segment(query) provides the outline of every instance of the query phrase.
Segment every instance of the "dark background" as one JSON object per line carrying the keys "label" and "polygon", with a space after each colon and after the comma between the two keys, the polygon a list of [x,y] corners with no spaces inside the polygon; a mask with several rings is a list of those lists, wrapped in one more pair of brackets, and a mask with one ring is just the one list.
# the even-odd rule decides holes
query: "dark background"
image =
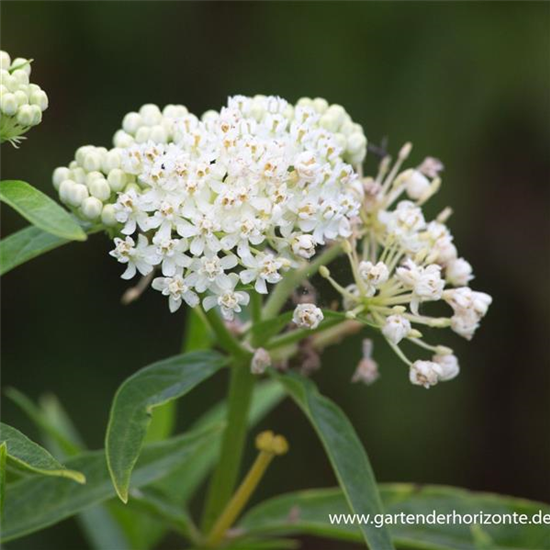
{"label": "dark background", "polygon": [[[320,96],[343,105],[375,144],[387,136],[392,152],[409,139],[415,144],[411,161],[416,165],[428,154],[444,160],[444,186],[428,208],[431,217],[448,204],[456,211],[450,222],[460,252],[473,264],[476,275],[473,288],[491,293],[495,301],[474,340],[469,343],[450,333],[441,337],[460,357],[463,372],[457,380],[426,391],[409,383],[405,366],[377,339],[375,352],[383,377],[371,388],[348,383],[360,356],[359,337],[328,351],[316,379],[322,391],[339,403],[351,418],[366,447],[379,480],[441,483],[550,501],[549,237],[550,3],[386,3],[42,2],[3,2],[2,7],[2,47],[13,56],[34,57],[33,79],[47,91],[51,102],[42,122],[19,150],[2,145],[2,178],[25,179],[52,196],[51,171],[73,159],[75,148],[88,143],[108,146],[125,113],[145,103],[183,103],[194,113],[221,106],[229,94],[278,94],[293,102],[303,95]],[[185,315],[168,313],[167,302],[151,292],[129,308],[118,304],[127,283],[120,279],[121,268],[107,253],[111,243],[98,234],[85,244],[71,244],[18,268],[3,278],[3,386],[15,386],[34,398],[53,391],[66,406],[91,447],[102,447],[109,406],[118,384],[136,369],[179,350]],[[263,424],[287,435],[294,452],[274,464],[259,497],[290,489],[335,485],[335,481],[317,439],[293,404],[286,402]],[[86,547],[72,520],[8,546],[15,549],[44,550]],[[225,392],[225,380],[222,374],[183,400],[178,421],[182,428]],[[7,399],[3,399],[3,420],[36,437],[36,431]],[[6,235],[25,225],[14,213],[3,210],[3,231]],[[310,540],[306,549],[337,548]],[[375,163],[371,157],[366,170],[374,171]]]}

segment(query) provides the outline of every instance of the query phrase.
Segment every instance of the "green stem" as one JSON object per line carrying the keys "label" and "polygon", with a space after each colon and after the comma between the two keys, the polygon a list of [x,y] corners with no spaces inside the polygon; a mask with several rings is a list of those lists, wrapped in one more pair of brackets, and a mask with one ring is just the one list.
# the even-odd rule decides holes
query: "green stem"
{"label": "green stem", "polygon": [[341,252],[342,248],[340,244],[334,244],[325,249],[314,261],[301,268],[286,273],[282,281],[278,283],[267,301],[263,311],[263,319],[269,319],[274,318],[280,311],[291,294],[300,284],[305,279],[310,277],[318,271],[321,266],[326,265],[333,261]]}
{"label": "green stem", "polygon": [[216,336],[217,342],[221,347],[239,361],[245,361],[250,358],[251,354],[250,351],[246,350],[239,342],[229,331],[224,322],[219,316],[214,309],[212,309],[206,313],[205,317]]}
{"label": "green stem", "polygon": [[237,482],[246,436],[248,416],[255,378],[250,372],[249,361],[237,361],[231,369],[231,376],[229,389],[227,423],[222,442],[219,461],[215,470],[208,490],[202,523],[202,532],[209,532],[212,526],[230,499]]}

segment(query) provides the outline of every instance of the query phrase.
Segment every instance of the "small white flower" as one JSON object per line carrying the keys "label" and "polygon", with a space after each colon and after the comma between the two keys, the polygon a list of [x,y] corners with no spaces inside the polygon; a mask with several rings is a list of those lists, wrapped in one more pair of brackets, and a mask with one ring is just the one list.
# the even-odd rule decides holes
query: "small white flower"
{"label": "small white flower", "polygon": [[250,368],[252,374],[259,375],[263,374],[267,368],[271,367],[272,363],[271,357],[267,351],[263,348],[258,348],[254,353],[251,363]]}
{"label": "small white flower", "polygon": [[184,253],[188,250],[188,244],[186,239],[174,239],[163,236],[157,233],[153,239],[153,243],[155,246],[155,250],[159,258],[162,259],[161,266],[163,275],[169,277],[174,276],[177,271],[181,273],[183,269],[189,267],[192,261],[192,259]]}
{"label": "small white flower", "polygon": [[313,304],[300,304],[296,306],[293,315],[293,321],[297,326],[301,328],[316,329],[324,318],[322,310]]}
{"label": "small white flower", "polygon": [[461,287],[459,288],[446,290],[443,295],[443,297],[448,304],[452,307],[456,314],[461,314],[474,313],[480,319],[485,316],[492,301],[492,297],[486,293],[474,291],[468,287]]}
{"label": "small white flower", "polygon": [[142,209],[141,198],[137,193],[135,189],[131,189],[124,193],[120,193],[114,206],[116,221],[125,225],[121,232],[126,235],[132,235],[136,230],[137,226],[144,231],[148,231],[148,221],[149,217],[147,213]]}
{"label": "small white flower", "polygon": [[385,324],[382,330],[383,335],[390,341],[395,344],[399,344],[402,339],[407,337],[411,331],[411,323],[406,318],[401,315],[395,314],[387,317]]}
{"label": "small white flower", "polygon": [[237,265],[238,261],[236,256],[231,254],[226,255],[221,258],[212,252],[207,252],[203,257],[193,259],[190,267],[194,272],[193,283],[198,293],[201,293],[215,285],[223,289],[227,283],[228,275],[225,274],[225,271],[233,268]]}
{"label": "small white flower", "polygon": [[409,259],[404,262],[402,267],[397,268],[396,273],[397,277],[406,287],[411,289],[413,293],[411,301],[411,311],[416,314],[418,313],[418,306],[420,302],[427,301],[435,301],[441,298],[445,284],[441,277],[441,267],[435,264],[431,264],[425,267],[418,266],[413,260]]}
{"label": "small white flower", "polygon": [[134,240],[130,237],[126,237],[124,240],[119,238],[114,238],[115,248],[109,254],[114,257],[121,263],[127,263],[127,268],[121,277],[124,279],[130,279],[135,276],[137,270],[143,275],[148,275],[153,270],[153,266],[158,263],[158,259],[154,252],[154,247],[148,244],[148,240],[144,235],[139,235],[137,246]]}
{"label": "small white flower", "polygon": [[183,299],[190,307],[196,307],[199,303],[199,296],[192,290],[189,278],[184,278],[178,274],[172,277],[163,277],[155,278],[152,283],[152,287],[156,290],[161,291],[163,295],[169,297],[169,308],[171,312],[174,312],[180,308]]}
{"label": "small white flower", "polygon": [[360,276],[367,286],[367,295],[372,297],[375,293],[377,288],[388,280],[389,276],[389,271],[387,266],[382,261],[375,264],[369,261],[361,261],[358,267]]}
{"label": "small white flower", "polygon": [[250,298],[246,292],[234,290],[239,280],[238,274],[232,273],[210,287],[210,290],[216,294],[203,298],[203,308],[207,311],[218,305],[225,320],[230,321],[234,319],[236,313],[240,313],[242,310],[241,306],[248,305]]}
{"label": "small white flower", "polygon": [[466,286],[473,278],[473,269],[469,262],[462,258],[457,258],[448,263],[445,268],[445,277],[448,282],[454,286]]}
{"label": "small white flower", "polygon": [[441,373],[439,376],[439,381],[448,381],[454,378],[459,374],[460,370],[459,364],[456,356],[452,354],[447,354],[443,355],[435,355],[432,357],[432,361],[438,364],[441,368]]}
{"label": "small white flower", "polygon": [[267,294],[267,287],[266,283],[275,284],[281,280],[282,276],[278,272],[283,266],[283,262],[270,253],[261,253],[256,256],[246,256],[241,260],[247,268],[240,273],[241,280],[244,284],[248,284],[255,280],[255,288],[258,293],[263,294]]}
{"label": "small white flower", "polygon": [[411,365],[409,374],[410,382],[415,385],[421,385],[428,389],[430,387],[437,384],[443,372],[442,367],[437,363],[430,361],[417,360]]}
{"label": "small white flower", "polygon": [[379,220],[386,225],[388,233],[396,235],[400,237],[409,237],[424,228],[426,225],[422,210],[411,201],[400,201],[395,210],[390,212],[385,210],[380,211],[379,216]]}

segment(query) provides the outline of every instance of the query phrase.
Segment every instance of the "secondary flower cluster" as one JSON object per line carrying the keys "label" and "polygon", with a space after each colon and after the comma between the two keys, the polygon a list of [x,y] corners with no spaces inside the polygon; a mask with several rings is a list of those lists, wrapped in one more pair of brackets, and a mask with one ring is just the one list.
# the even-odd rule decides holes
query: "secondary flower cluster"
{"label": "secondary flower cluster", "polygon": [[10,55],[4,51],[0,51],[0,142],[8,141],[15,145],[22,139],[22,135],[32,127],[38,125],[42,119],[42,112],[48,108],[48,98],[46,94],[38,85],[30,83],[31,61],[23,58],[17,58],[12,61]]}
{"label": "secondary flower cluster", "polygon": [[62,201],[81,217],[119,230],[112,255],[127,267],[122,278],[132,278],[137,272],[147,276],[157,269],[163,274],[153,280],[152,286],[168,297],[171,311],[177,310],[184,301],[194,308],[201,299],[205,310],[217,306],[228,321],[248,303],[249,296],[242,287],[246,285],[262,295],[268,292],[267,284],[279,283],[284,271],[315,255],[317,248],[328,240],[345,238],[351,236],[351,222],[358,214],[363,195],[361,183],[351,163],[360,165],[366,153],[366,140],[360,126],[353,123],[343,108],[320,99],[302,99],[295,107],[279,97],[254,97],[234,96],[219,112],[209,111],[199,119],[182,106],[166,106],[163,111],[153,105],[144,105],[139,112],[126,114],[122,128],[114,136],[115,149],[86,146],[79,149],[70,166],[56,169],[53,179]]}
{"label": "secondary flower cluster", "polygon": [[[433,221],[426,221],[421,207],[440,187],[438,173],[442,167],[436,159],[428,158],[418,168],[400,171],[403,161],[408,157],[411,147],[408,143],[402,149],[395,164],[391,167],[389,157],[382,160],[377,178],[364,178],[363,183],[365,195],[360,212],[361,222],[357,225],[351,238],[344,243],[344,249],[349,259],[354,281],[350,286],[340,285],[331,275],[326,267],[320,271],[341,294],[349,317],[355,318],[379,329],[400,358],[410,367],[410,380],[414,384],[430,387],[438,382],[453,379],[459,372],[458,360],[448,347],[426,343],[418,326],[442,328],[448,327],[466,339],[471,339],[487,311],[492,299],[485,293],[473,291],[468,285],[473,278],[472,269],[469,263],[459,256],[451,234],[445,223],[451,211],[447,208]],[[400,346],[404,340],[433,353],[431,360],[409,360]],[[369,382],[374,379],[370,344],[366,354],[354,379]],[[444,301],[453,311],[449,316],[432,316],[425,313],[428,302]]]}

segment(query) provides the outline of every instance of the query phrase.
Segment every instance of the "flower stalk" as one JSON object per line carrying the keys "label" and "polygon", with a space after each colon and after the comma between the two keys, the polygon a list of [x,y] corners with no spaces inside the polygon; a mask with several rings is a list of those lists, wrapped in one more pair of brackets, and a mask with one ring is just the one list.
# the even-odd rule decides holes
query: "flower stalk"
{"label": "flower stalk", "polygon": [[258,435],[256,439],[256,446],[259,451],[257,458],[241,484],[223,511],[214,525],[207,539],[206,544],[208,548],[216,548],[221,542],[226,532],[233,524],[244,508],[263,477],[269,465],[275,456],[284,455],[288,450],[288,444],[285,438],[279,435],[275,435],[270,431],[265,431]]}

